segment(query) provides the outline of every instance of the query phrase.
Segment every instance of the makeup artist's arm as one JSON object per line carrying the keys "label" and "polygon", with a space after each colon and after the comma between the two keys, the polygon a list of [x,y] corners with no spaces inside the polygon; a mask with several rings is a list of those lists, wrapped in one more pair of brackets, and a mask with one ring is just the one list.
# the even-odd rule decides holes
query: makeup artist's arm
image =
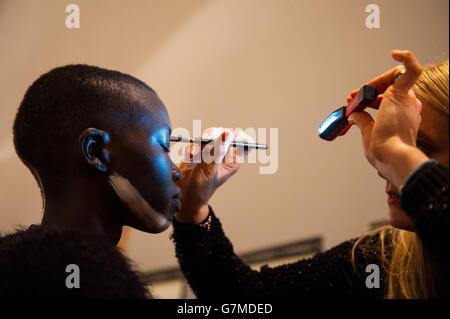
{"label": "makeup artist's arm", "polygon": [[419,77],[422,69],[420,64],[412,53],[407,51],[393,51],[392,55],[394,59],[403,63],[407,72],[396,81],[393,81],[393,70],[387,72],[368,83],[379,88],[380,93],[385,90],[379,109],[376,121],[366,112],[354,113],[350,119],[361,131],[365,154],[369,162],[377,169],[380,174],[401,191],[401,206],[413,220],[420,238],[431,254],[441,266],[444,279],[448,282],[448,266],[449,246],[448,242],[449,218],[449,189],[448,169],[429,159],[421,150],[416,147],[416,138],[421,119],[421,103],[416,98],[411,88]]}
{"label": "makeup artist's arm", "polygon": [[[187,150],[187,160],[179,166],[183,176],[179,183],[182,190],[182,210],[176,214],[175,218],[180,222],[186,224],[198,224],[205,220],[209,213],[208,203],[215,191],[233,175],[237,172],[240,166],[239,162],[235,160],[225,162],[225,159],[234,158],[238,156],[243,156],[243,153],[238,153],[234,148],[230,148],[231,142],[239,135],[244,134],[241,132],[234,132],[220,128],[208,128],[202,134],[202,138],[215,140],[212,145],[206,145],[202,150],[198,144],[190,144]],[[202,157],[200,163],[193,163],[197,156],[211,153],[213,147],[221,151],[214,153],[214,157],[207,159]]]}
{"label": "makeup artist's arm", "polygon": [[394,75],[399,68],[394,68],[369,82],[369,84],[375,86],[383,96],[377,115],[377,121],[373,120],[368,112],[358,112],[351,115],[349,119],[351,123],[356,124],[361,131],[366,158],[378,171],[381,175],[394,185],[397,189],[401,188],[406,177],[418,167],[429,159],[425,154],[416,147],[416,138],[421,119],[421,103],[414,94],[412,87],[421,74],[422,68],[412,52],[393,50],[392,57],[403,64],[407,72],[394,81]]}
{"label": "makeup artist's arm", "polygon": [[276,267],[263,266],[259,271],[252,269],[239,258],[234,251],[232,244],[225,234],[219,220],[210,209],[211,223],[209,229],[191,224],[183,224],[175,220],[173,238],[180,267],[193,291],[199,299],[234,298],[240,299],[257,298],[281,298],[285,299],[310,298],[383,298],[385,285],[385,274],[381,268],[380,288],[369,289],[365,283],[366,276],[365,267],[370,264],[380,265],[379,236],[367,236],[355,249],[355,268],[351,256],[355,240],[347,241],[329,250],[304,260]]}
{"label": "makeup artist's arm", "polygon": [[[216,189],[237,171],[238,167],[226,163],[216,164],[203,164],[190,167],[184,164],[184,179],[182,183],[184,208],[176,217],[173,224],[174,229],[173,238],[180,267],[198,298],[207,298],[232,297],[237,298],[270,297],[280,298],[319,297],[382,297],[384,281],[382,280],[380,289],[368,289],[365,285],[365,267],[373,262],[379,264],[377,248],[378,236],[368,237],[364,240],[369,241],[370,253],[362,253],[359,249],[355,250],[356,263],[360,267],[355,269],[350,259],[354,241],[348,241],[312,258],[274,268],[264,267],[259,271],[253,270],[236,255],[230,240],[226,237],[219,220],[208,205],[209,199]],[[278,227],[284,227],[281,223]]]}

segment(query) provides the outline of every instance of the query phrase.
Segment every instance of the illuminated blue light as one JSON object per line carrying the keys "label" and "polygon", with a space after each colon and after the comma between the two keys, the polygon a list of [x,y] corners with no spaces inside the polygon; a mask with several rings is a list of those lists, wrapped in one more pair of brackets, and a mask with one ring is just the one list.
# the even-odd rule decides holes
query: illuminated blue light
{"label": "illuminated blue light", "polygon": [[332,124],[342,116],[342,109],[341,109],[334,112],[323,122],[322,123],[319,128],[319,133],[321,134]]}

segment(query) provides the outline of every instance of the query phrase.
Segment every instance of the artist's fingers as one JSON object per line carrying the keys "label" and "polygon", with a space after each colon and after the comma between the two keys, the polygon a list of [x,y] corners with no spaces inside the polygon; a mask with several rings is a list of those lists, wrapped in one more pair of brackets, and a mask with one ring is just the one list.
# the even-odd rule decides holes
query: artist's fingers
{"label": "artist's fingers", "polygon": [[[376,87],[379,93],[381,94],[385,92],[388,87],[394,83],[396,77],[399,73],[401,71],[401,67],[397,66],[376,77],[368,81],[367,84]],[[348,103],[354,98],[359,91],[359,89],[357,89],[350,92],[349,96],[347,96],[346,101]]]}
{"label": "artist's fingers", "polygon": [[366,153],[369,147],[372,135],[372,130],[374,123],[372,116],[368,113],[364,111],[365,112],[358,112],[352,113],[349,117],[349,123],[354,124],[358,127],[361,133],[363,145]]}
{"label": "artist's fingers", "polygon": [[186,181],[189,177],[193,169],[194,168],[188,168],[188,165],[190,164],[181,163],[179,166],[179,170],[181,174],[181,176],[183,177],[176,181],[176,184],[181,187],[185,184]]}
{"label": "artist's fingers", "polygon": [[209,164],[213,163],[217,164],[222,162],[230,148],[231,143],[235,135],[230,130],[221,128],[212,128],[209,131],[202,134],[202,138],[207,139],[212,139],[212,142],[207,144],[203,146],[202,151],[202,162]]}
{"label": "artist's fingers", "polygon": [[388,87],[392,85],[395,81],[396,78],[403,69],[403,67],[401,66],[397,66],[376,77],[367,82],[367,84],[373,86],[377,89],[380,94],[385,92]]}
{"label": "artist's fingers", "polygon": [[369,103],[371,104],[367,106],[374,109],[379,109],[379,107],[383,99],[383,94],[379,94],[381,95],[378,95],[376,99],[371,103]]}
{"label": "artist's fingers", "polygon": [[347,96],[346,101],[348,103],[355,97],[359,90],[358,88],[357,90],[355,90],[351,91],[349,95]]}
{"label": "artist's fingers", "polygon": [[179,170],[181,173],[182,178],[179,179],[176,183],[179,187],[183,187],[183,186],[190,175],[192,171],[195,166],[195,164],[185,162],[181,162],[178,166]]}
{"label": "artist's fingers", "polygon": [[[222,127],[213,127],[205,129],[202,135],[202,139],[211,139],[216,141],[212,143],[208,146],[212,152],[212,147],[218,149],[221,147],[217,140],[220,135],[224,132],[229,130],[225,129]],[[241,158],[241,151],[234,147],[228,146],[228,150],[222,160],[223,162],[230,163],[237,163]],[[234,140],[241,141],[251,140],[251,137],[249,140],[246,135],[242,130],[237,129],[229,132],[232,132],[234,136]],[[226,140],[222,138],[222,143]]]}
{"label": "artist's fingers", "polygon": [[402,75],[395,81],[394,86],[398,89],[402,90],[404,92],[408,92],[412,87],[420,76],[422,71],[422,67],[420,63],[412,52],[405,50],[393,50],[391,54],[393,58],[397,61],[401,62],[404,66],[406,73]]}
{"label": "artist's fingers", "polygon": [[[387,88],[396,82],[396,78],[406,69],[402,66],[397,66],[368,81],[367,84],[373,86],[378,89],[379,95],[385,92]],[[350,92],[349,97],[348,95],[345,102],[349,103],[353,97],[354,98],[359,91],[359,89]],[[404,75],[400,77],[403,78]]]}
{"label": "artist's fingers", "polygon": [[[371,103],[371,104],[367,106],[374,109],[378,109],[381,103],[383,98],[383,94],[379,94],[376,99],[376,100]],[[353,94],[353,91],[349,97],[348,96],[346,102],[349,103],[356,94],[357,93]]]}
{"label": "artist's fingers", "polygon": [[220,164],[224,161],[225,157],[229,151],[230,149],[231,144],[234,138],[234,134],[231,130],[225,129],[221,134],[221,135],[216,138],[213,143],[214,148],[213,153],[214,151],[213,159],[214,163],[219,164]]}
{"label": "artist's fingers", "polygon": [[[241,147],[230,147],[230,149],[225,158],[225,162],[230,163],[244,163],[245,159],[245,157],[248,153],[251,150],[247,150]],[[235,129],[233,130],[234,136],[234,141],[239,142],[251,143],[255,143],[255,140],[245,132],[241,129]]]}
{"label": "artist's fingers", "polygon": [[223,127],[208,127],[210,128],[206,128],[202,133],[201,138],[204,139],[209,139],[213,140],[220,136],[223,133],[224,129]]}
{"label": "artist's fingers", "polygon": [[211,140],[212,142],[205,144],[201,145],[201,161],[207,164],[210,164],[214,162],[214,155],[215,145],[214,141],[224,132],[224,128],[222,127],[209,127],[202,131],[201,138],[207,140]]}
{"label": "artist's fingers", "polygon": [[184,168],[188,169],[192,169],[196,164],[200,163],[201,159],[201,145],[194,143],[189,143],[185,149],[185,151],[182,162]]}

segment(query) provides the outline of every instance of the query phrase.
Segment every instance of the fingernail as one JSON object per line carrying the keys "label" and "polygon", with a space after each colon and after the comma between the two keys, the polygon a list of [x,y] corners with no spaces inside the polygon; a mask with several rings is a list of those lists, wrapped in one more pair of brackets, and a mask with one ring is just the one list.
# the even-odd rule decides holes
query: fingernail
{"label": "fingernail", "polygon": [[347,120],[348,120],[348,123],[352,125],[356,124],[355,123],[354,119],[352,119],[354,118],[350,116],[352,115],[350,115]]}
{"label": "fingernail", "polygon": [[224,130],[217,138],[219,139],[220,137],[220,141],[223,143],[226,139],[226,133]]}

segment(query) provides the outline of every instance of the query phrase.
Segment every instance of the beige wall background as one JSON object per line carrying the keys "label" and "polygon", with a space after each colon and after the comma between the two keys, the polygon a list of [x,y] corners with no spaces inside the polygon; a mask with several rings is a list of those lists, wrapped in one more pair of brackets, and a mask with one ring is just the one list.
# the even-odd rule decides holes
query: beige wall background
{"label": "beige wall background", "polygon": [[[334,109],[342,104],[348,92],[373,76],[394,65],[389,55],[390,48],[412,49],[423,62],[435,62],[448,56],[448,0],[442,0],[320,0],[181,0],[115,1],[0,0],[0,232],[12,231],[19,225],[39,223],[41,216],[41,201],[38,189],[31,175],[15,156],[11,141],[11,129],[14,115],[26,89],[39,75],[56,66],[72,63],[86,63],[127,72],[145,81],[157,91],[169,110],[173,126],[192,129],[192,119],[201,119],[203,126],[246,127],[275,127],[279,129],[279,168],[275,175],[259,175],[257,165],[247,165],[214,196],[212,203],[237,251],[241,252],[316,235],[323,235],[326,248],[367,231],[369,222],[383,219],[386,215],[384,184],[363,157],[358,132],[353,128],[345,137],[328,144],[317,137],[319,122]],[[128,254],[142,270],[146,270],[175,265],[174,249],[169,237],[171,230],[155,236],[131,230],[127,244]],[[81,12],[81,29],[65,28],[65,6],[70,3],[79,4]],[[381,29],[365,28],[365,7],[371,3],[379,4],[381,11]]]}

